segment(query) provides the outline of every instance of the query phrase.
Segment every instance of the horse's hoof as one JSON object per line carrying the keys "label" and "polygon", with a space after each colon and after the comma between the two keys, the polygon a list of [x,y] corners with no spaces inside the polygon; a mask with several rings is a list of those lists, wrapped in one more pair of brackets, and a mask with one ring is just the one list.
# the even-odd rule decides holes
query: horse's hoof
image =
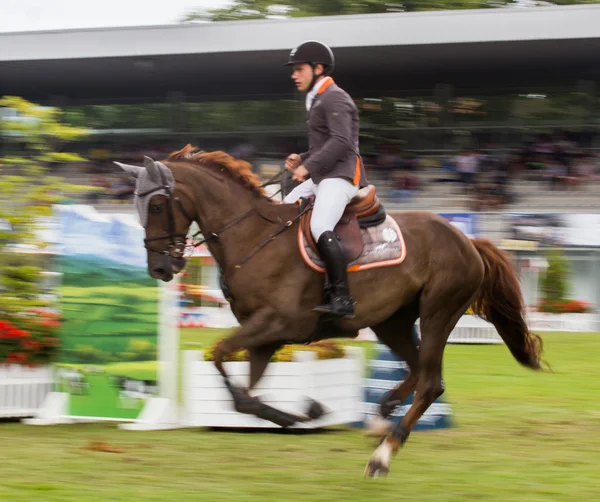
{"label": "horse's hoof", "polygon": [[373,453],[370,458],[364,472],[365,477],[375,477],[384,476],[388,474],[390,468],[393,450],[390,441],[384,440]]}
{"label": "horse's hoof", "polygon": [[389,467],[385,465],[381,462],[379,460],[375,460],[371,459],[368,463],[365,469],[364,474],[365,477],[376,478],[376,477],[385,476],[389,473]]}
{"label": "horse's hoof", "polygon": [[306,413],[307,417],[312,420],[316,420],[322,417],[326,413],[324,407],[318,402],[310,398],[309,403],[309,407]]}

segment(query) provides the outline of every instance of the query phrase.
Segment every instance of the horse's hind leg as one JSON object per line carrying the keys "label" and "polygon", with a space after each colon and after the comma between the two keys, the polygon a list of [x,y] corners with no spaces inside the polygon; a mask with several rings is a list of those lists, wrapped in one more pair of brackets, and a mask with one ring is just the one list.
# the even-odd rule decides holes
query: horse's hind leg
{"label": "horse's hind leg", "polygon": [[[461,290],[460,285],[440,284],[429,289],[430,295],[425,291],[421,298],[421,314],[420,318],[421,340],[419,351],[419,373],[417,378],[415,399],[407,413],[399,423],[395,425],[372,455],[365,469],[365,476],[375,476],[389,472],[392,457],[405,442],[416,423],[429,407],[444,391],[442,379],[442,358],[447,340],[459,319],[470,305],[474,296],[473,289],[466,283]],[[465,299],[466,294],[470,295]]]}
{"label": "horse's hind leg", "polygon": [[390,430],[391,422],[387,419],[394,411],[415,389],[419,368],[419,352],[413,334],[414,324],[418,315],[416,309],[405,309],[400,310],[387,320],[377,325],[371,327],[381,342],[388,346],[393,353],[408,364],[410,371],[407,377],[395,387],[383,395],[378,408],[378,414],[368,423],[367,436],[384,437]]}

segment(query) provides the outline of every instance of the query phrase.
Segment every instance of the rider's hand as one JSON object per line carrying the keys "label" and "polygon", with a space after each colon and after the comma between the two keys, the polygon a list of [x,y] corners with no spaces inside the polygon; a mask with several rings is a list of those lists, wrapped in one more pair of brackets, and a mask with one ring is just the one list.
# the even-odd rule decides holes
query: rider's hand
{"label": "rider's hand", "polygon": [[301,182],[305,181],[305,177],[309,174],[308,170],[303,165],[298,166],[293,172],[292,180],[298,181]]}
{"label": "rider's hand", "polygon": [[294,171],[296,169],[300,166],[302,161],[300,155],[296,154],[290,154],[286,159],[285,164],[285,168],[290,171]]}

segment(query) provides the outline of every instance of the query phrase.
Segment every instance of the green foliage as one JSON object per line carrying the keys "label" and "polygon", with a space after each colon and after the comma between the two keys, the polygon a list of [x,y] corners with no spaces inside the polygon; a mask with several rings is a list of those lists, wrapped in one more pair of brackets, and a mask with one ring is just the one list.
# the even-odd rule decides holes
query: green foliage
{"label": "green foliage", "polygon": [[[397,1],[379,0],[363,0],[359,2],[352,0],[287,0],[283,1],[265,0],[235,0],[230,7],[218,9],[202,9],[187,15],[183,21],[221,21],[244,20],[271,18],[363,14],[465,9],[496,8],[518,3],[518,0],[401,0]],[[585,4],[599,3],[600,0],[553,0],[537,2],[540,6],[553,4],[560,5]]]}
{"label": "green foliage", "polygon": [[7,96],[0,99],[0,106],[15,110],[18,116],[11,119],[1,119],[0,130],[6,140],[7,150],[19,151],[19,155],[13,154],[0,158],[0,220],[3,224],[0,229],[0,315],[12,314],[43,305],[41,300],[40,269],[37,265],[25,265],[26,254],[16,255],[7,252],[6,245],[27,245],[33,249],[45,247],[45,243],[36,242],[35,234],[38,217],[51,215],[52,205],[60,202],[66,193],[71,193],[88,188],[71,185],[55,177],[47,176],[50,164],[84,161],[79,155],[63,151],[65,143],[80,139],[86,135],[86,131],[63,123],[61,109],[39,106],[19,97]]}
{"label": "green foliage", "polygon": [[548,262],[548,267],[540,277],[541,290],[543,296],[538,306],[538,311],[559,314],[566,313],[586,313],[593,312],[593,307],[589,303],[576,300],[568,299],[568,289],[569,279],[572,272],[572,268],[564,252],[559,249],[552,249],[547,252],[546,258]]}
{"label": "green foliage", "polygon": [[540,278],[543,295],[543,299],[547,302],[558,303],[564,301],[567,295],[568,280],[572,270],[569,262],[564,253],[558,249],[552,249],[547,252],[546,258],[548,262],[548,267]]}

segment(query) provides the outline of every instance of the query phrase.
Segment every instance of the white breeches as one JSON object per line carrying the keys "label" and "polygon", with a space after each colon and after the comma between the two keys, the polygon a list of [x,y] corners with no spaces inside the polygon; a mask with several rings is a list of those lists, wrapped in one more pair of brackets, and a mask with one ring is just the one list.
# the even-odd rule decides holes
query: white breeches
{"label": "white breeches", "polygon": [[346,206],[359,190],[358,186],[343,178],[330,178],[323,180],[317,185],[310,179],[297,186],[283,200],[284,203],[292,203],[303,197],[316,196],[310,224],[310,228],[314,239],[318,242],[319,237],[326,231],[333,231],[343,214]]}

